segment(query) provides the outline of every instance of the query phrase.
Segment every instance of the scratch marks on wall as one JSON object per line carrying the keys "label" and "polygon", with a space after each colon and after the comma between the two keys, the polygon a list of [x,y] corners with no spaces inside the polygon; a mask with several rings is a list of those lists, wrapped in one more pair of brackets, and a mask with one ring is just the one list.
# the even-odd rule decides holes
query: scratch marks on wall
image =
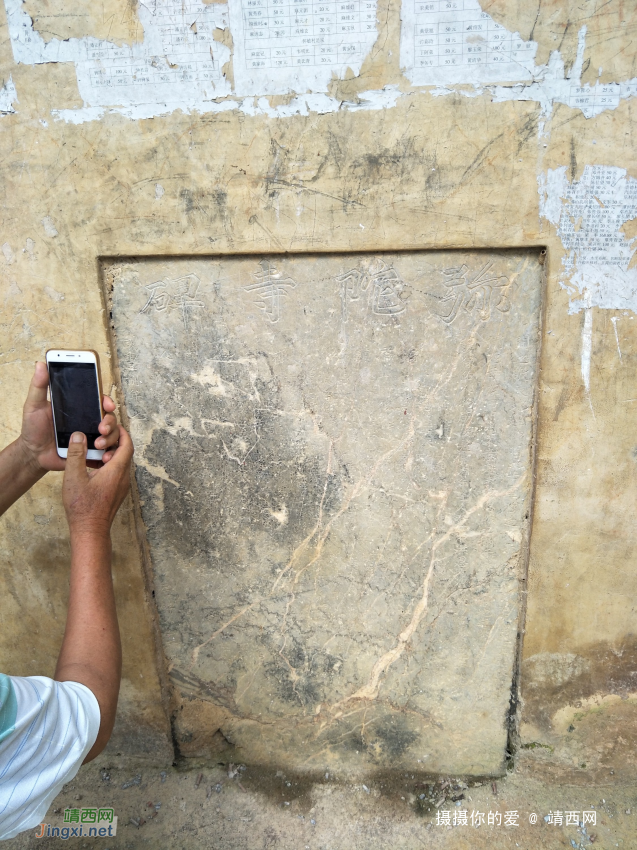
{"label": "scratch marks on wall", "polygon": [[7,82],[0,89],[0,114],[14,113],[15,111],[13,104],[18,101],[16,89],[11,76],[10,76]]}
{"label": "scratch marks on wall", "polygon": [[551,169],[539,176],[540,215],[555,226],[566,252],[563,261],[561,284],[571,295],[570,313],[593,307],[637,310],[637,269],[630,267],[635,250],[635,239],[627,239],[620,229],[626,222],[637,218],[637,180],[628,176],[626,170],[619,167],[587,164],[580,180],[568,181],[567,166]]}

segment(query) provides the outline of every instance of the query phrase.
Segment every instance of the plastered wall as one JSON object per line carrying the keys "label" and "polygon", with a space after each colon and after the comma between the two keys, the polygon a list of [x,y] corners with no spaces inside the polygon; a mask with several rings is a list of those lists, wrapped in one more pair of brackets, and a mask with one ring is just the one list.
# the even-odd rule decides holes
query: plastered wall
{"label": "plastered wall", "polygon": [[[241,6],[207,4],[176,13],[169,4],[106,4],[100,20],[84,11],[64,14],[52,3],[50,19],[18,0],[6,0],[0,33],[0,144],[2,148],[2,337],[0,356],[3,440],[14,439],[33,363],[50,346],[96,348],[109,385],[110,346],[100,280],[100,257],[320,251],[545,247],[546,284],[538,396],[536,481],[528,574],[520,589],[526,604],[517,714],[521,748],[539,772],[558,769],[582,785],[595,776],[631,775],[634,732],[634,555],[635,442],[633,437],[635,320],[634,220],[637,213],[634,123],[635,91],[634,13],[626,3],[546,4],[489,4],[468,3],[455,15],[379,2],[369,25],[355,40],[329,36],[337,58],[308,72],[302,65],[255,69],[249,65]],[[68,543],[60,497],[60,476],[51,474],[2,519],[2,668],[12,674],[52,673],[64,623]],[[171,756],[167,672],[152,599],[152,563],[145,561],[130,501],[116,522],[114,566],[126,669],[113,750]],[[482,48],[499,62],[426,66],[415,39],[431,25],[438,26],[436,51]],[[120,86],[95,84],[119,68],[131,79]],[[213,66],[183,68],[203,45]],[[467,30],[477,13],[487,30]],[[356,59],[337,51],[354,42]]]}

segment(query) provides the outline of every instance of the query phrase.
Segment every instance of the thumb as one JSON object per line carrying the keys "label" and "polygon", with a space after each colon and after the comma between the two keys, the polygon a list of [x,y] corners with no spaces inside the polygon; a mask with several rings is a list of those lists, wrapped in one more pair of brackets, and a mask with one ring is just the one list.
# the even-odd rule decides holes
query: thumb
{"label": "thumb", "polygon": [[47,389],[49,381],[48,370],[45,363],[36,361],[34,374],[30,384],[27,396],[26,403],[32,406],[36,406],[46,404],[47,400]]}
{"label": "thumb", "polygon": [[88,473],[86,467],[87,443],[85,435],[80,432],[74,432],[71,436],[67,452],[67,458],[65,468],[65,484],[72,484],[88,478]]}

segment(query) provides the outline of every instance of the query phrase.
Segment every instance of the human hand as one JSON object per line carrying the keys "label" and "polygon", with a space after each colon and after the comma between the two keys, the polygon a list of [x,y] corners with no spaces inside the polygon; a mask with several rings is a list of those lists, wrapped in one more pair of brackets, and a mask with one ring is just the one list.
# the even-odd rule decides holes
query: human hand
{"label": "human hand", "polygon": [[[51,405],[47,398],[47,389],[49,381],[48,370],[45,363],[37,362],[23,410],[22,432],[19,439],[27,457],[37,472],[60,471],[65,470],[65,459],[58,457],[55,438]],[[100,450],[106,450],[101,461],[89,461],[87,465],[97,468],[110,461],[114,454],[114,449],[118,441],[120,430],[113,413],[116,407],[112,399],[105,395],[102,400],[103,408],[106,413],[99,426],[101,437],[96,440],[95,447]]]}
{"label": "human hand", "polygon": [[87,440],[84,434],[76,431],[72,436],[69,444],[63,485],[63,500],[72,540],[75,535],[83,535],[108,537],[113,520],[128,491],[130,483],[130,467],[134,449],[131,439],[125,430],[120,426],[119,433],[119,446],[112,454],[111,462],[97,470],[89,471],[86,467]]}

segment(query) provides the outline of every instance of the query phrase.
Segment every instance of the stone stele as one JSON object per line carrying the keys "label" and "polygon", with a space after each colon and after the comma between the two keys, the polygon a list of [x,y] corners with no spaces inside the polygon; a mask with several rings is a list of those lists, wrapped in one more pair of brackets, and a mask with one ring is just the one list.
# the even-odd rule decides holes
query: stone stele
{"label": "stone stele", "polygon": [[538,251],[416,251],[376,254],[312,254],[105,261],[103,271],[125,408],[136,446],[136,479],[151,564],[151,580],[170,678],[175,742],[182,755],[205,755],[220,733],[246,762],[311,772],[330,770],[350,777],[397,769],[487,775],[502,772],[517,651],[533,478],[534,417],[542,292],[542,264]]}

